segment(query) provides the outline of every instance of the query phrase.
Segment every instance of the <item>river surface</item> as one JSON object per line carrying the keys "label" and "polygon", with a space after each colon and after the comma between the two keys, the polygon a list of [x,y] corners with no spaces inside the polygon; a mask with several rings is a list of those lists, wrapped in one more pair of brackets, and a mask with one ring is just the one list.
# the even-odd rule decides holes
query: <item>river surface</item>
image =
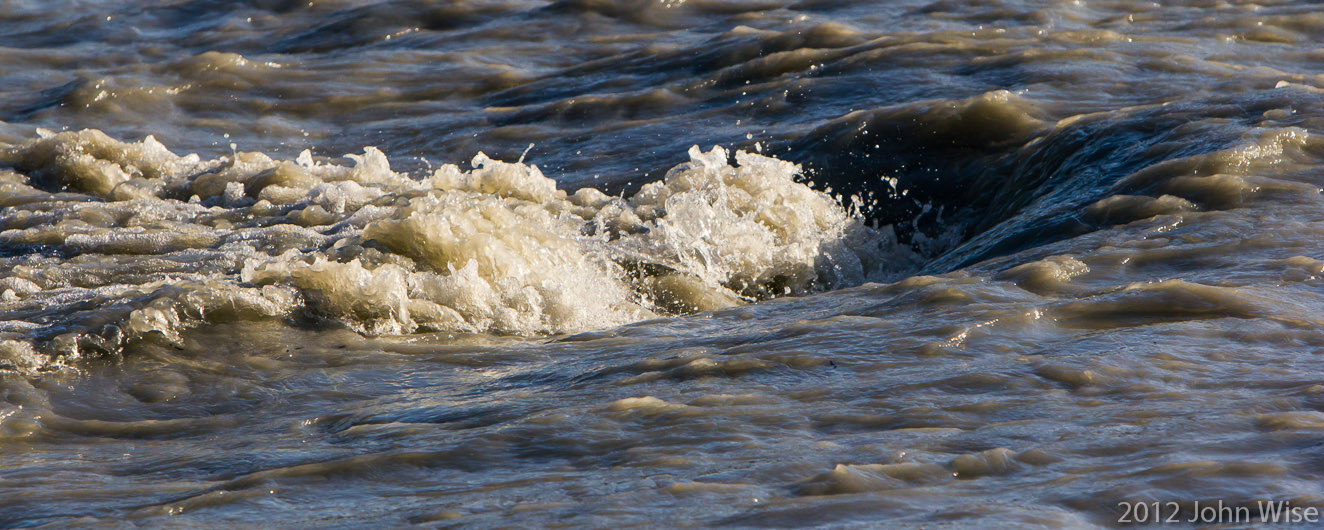
{"label": "river surface", "polygon": [[1140,523],[1259,525],[1264,502],[1324,509],[1324,54],[1324,11],[1312,2],[701,0],[161,0],[0,0],[0,527],[173,528],[556,527],[1098,528]]}

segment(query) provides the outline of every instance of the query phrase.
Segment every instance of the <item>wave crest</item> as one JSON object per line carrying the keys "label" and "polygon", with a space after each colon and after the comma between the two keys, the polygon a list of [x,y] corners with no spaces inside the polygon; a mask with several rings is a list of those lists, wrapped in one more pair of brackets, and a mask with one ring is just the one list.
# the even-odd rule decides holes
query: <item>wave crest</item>
{"label": "wave crest", "polygon": [[604,328],[658,316],[716,309],[746,302],[861,283],[914,268],[917,259],[887,231],[868,228],[830,196],[797,182],[797,164],[739,151],[732,165],[724,148],[690,149],[689,159],[630,197],[612,197],[589,187],[568,195],[534,165],[496,161],[480,153],[467,171],[449,164],[421,177],[393,172],[385,155],[370,146],[347,165],[315,160],[307,151],[291,162],[245,151],[211,160],[175,155],[150,136],[141,142],[120,142],[94,130],[50,134],[4,151],[0,156],[15,169],[0,180],[8,198],[0,220],[0,242],[5,246],[3,306],[9,320],[0,325],[7,368],[24,370],[97,353],[116,353],[135,340],[176,340],[184,329],[221,320],[283,318],[292,321],[335,323],[369,335],[425,331],[554,334]]}

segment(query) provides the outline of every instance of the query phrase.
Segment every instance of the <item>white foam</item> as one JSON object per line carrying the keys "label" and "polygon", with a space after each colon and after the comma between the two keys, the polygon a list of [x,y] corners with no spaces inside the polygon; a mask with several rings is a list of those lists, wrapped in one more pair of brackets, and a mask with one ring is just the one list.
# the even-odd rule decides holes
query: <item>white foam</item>
{"label": "white foam", "polygon": [[[627,199],[588,188],[569,196],[535,166],[494,160],[479,152],[469,172],[448,164],[419,180],[392,171],[385,155],[371,146],[344,165],[319,163],[306,151],[294,161],[278,161],[260,153],[242,153],[209,161],[174,154],[153,139],[122,143],[94,130],[45,135],[0,154],[19,168],[11,183],[38,197],[0,214],[0,238],[12,246],[55,249],[74,256],[41,258],[41,267],[24,267],[35,255],[9,257],[1,305],[26,326],[6,325],[4,336],[52,359],[111,349],[149,337],[176,342],[182,330],[220,318],[312,318],[367,334],[396,334],[430,330],[530,334],[564,333],[603,328],[667,314],[712,309],[773,297],[860,283],[910,265],[887,234],[867,228],[833,198],[796,181],[798,165],[740,151],[733,166],[725,149],[690,149],[689,159]],[[59,298],[69,305],[69,324],[58,329],[38,319],[36,307]],[[25,360],[38,353],[8,355]],[[88,202],[81,194],[110,202]]]}

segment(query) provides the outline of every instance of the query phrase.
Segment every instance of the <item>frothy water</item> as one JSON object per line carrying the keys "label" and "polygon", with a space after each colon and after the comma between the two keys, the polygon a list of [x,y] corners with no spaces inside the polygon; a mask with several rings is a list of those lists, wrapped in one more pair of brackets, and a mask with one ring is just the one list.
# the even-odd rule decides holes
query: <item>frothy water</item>
{"label": "frothy water", "polygon": [[2,241],[13,253],[5,280],[7,365],[28,370],[99,354],[118,354],[126,344],[151,337],[178,344],[185,329],[222,322],[282,318],[317,325],[327,321],[370,336],[420,332],[487,332],[539,335],[600,329],[668,314],[718,309],[767,298],[851,285],[907,268],[916,257],[887,234],[865,226],[828,196],[795,181],[796,165],[741,151],[732,167],[724,149],[690,150],[691,159],[628,198],[610,197],[590,187],[568,195],[535,166],[495,161],[479,153],[470,172],[448,164],[418,181],[393,172],[382,152],[369,147],[348,166],[318,163],[306,150],[294,161],[276,161],[260,153],[240,153],[210,161],[174,155],[151,136],[139,143],[120,143],[95,130],[44,135],[4,153],[18,172],[9,172]]}
{"label": "frothy water", "polygon": [[1310,3],[956,2],[459,2],[0,2],[0,184],[0,526],[431,526],[1106,527],[1122,525],[1128,503],[1144,502],[1187,523],[1257,524],[1232,511],[1204,520],[1207,506],[1324,508],[1319,451],[1324,425],[1324,378],[1320,374],[1324,215],[1324,83],[1317,74],[1324,19]]}

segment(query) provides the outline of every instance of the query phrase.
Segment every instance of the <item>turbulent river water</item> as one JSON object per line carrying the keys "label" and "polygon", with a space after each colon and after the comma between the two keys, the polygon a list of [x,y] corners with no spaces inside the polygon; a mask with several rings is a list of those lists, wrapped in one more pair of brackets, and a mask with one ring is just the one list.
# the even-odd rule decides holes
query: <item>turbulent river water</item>
{"label": "turbulent river water", "polygon": [[778,527],[1108,527],[1138,523],[1259,525],[1264,502],[1324,509],[1324,247],[1324,10],[1310,2],[703,0],[162,0],[0,0],[0,527]]}

